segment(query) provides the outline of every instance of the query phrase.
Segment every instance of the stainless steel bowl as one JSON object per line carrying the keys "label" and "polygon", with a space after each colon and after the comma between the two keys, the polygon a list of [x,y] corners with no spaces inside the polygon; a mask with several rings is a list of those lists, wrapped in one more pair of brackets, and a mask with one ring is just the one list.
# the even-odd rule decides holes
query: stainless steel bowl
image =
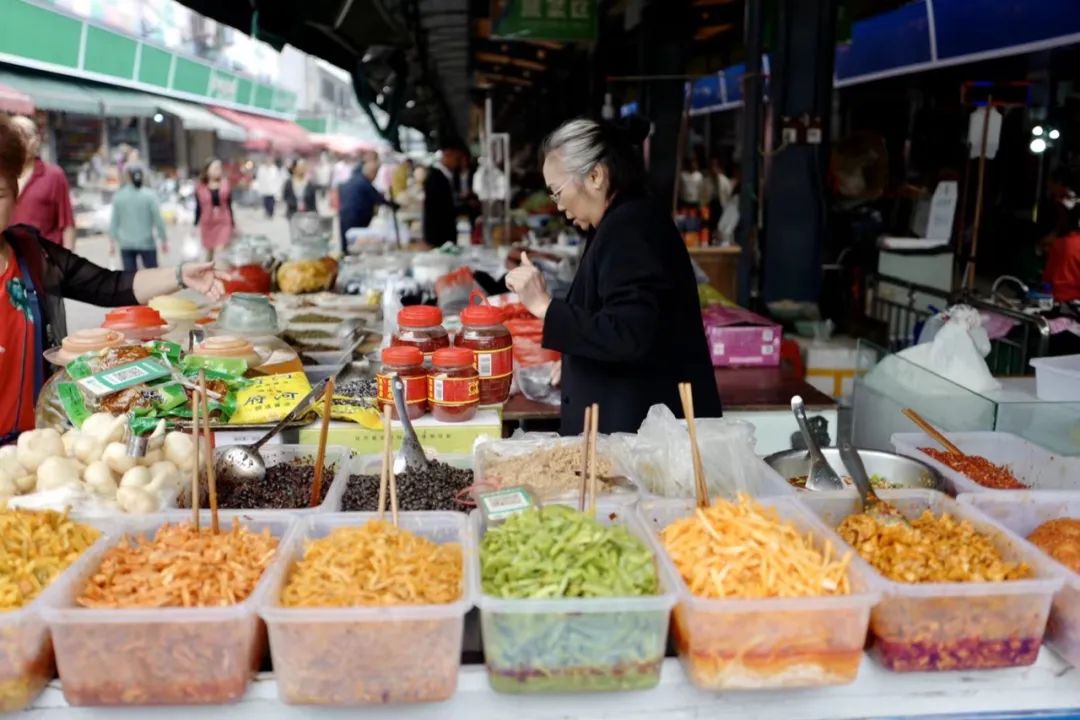
{"label": "stainless steel bowl", "polygon": [[[890,488],[908,488],[931,489],[945,491],[944,479],[935,469],[917,460],[893,453],[874,450],[858,450],[869,475],[877,475],[885,480]],[[789,482],[793,479],[806,476],[809,471],[810,463],[806,450],[787,450],[765,457],[765,462]],[[850,475],[840,458],[838,448],[822,448],[822,453],[831,467],[844,479],[845,483],[850,483]]]}

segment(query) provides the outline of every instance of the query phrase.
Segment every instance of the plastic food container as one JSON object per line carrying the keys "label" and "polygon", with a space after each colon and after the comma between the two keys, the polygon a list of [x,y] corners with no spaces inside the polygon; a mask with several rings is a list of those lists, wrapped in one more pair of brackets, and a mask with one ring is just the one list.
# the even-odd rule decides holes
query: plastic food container
{"label": "plastic food container", "polygon": [[[328,513],[353,513],[343,508],[344,498],[351,476],[371,476],[374,483],[378,483],[381,470],[382,460],[381,455],[358,455],[353,458],[348,472],[340,483],[335,483],[327,497],[326,504]],[[473,469],[473,454],[455,454],[439,455],[428,453],[429,460],[441,462],[456,468],[465,469]],[[466,499],[462,498],[461,509],[463,513],[467,510]],[[387,510],[389,511],[389,499],[387,499]],[[401,489],[399,485],[399,494]]]}
{"label": "plastic food container", "polygon": [[480,405],[502,404],[509,398],[513,376],[512,337],[503,324],[503,311],[499,308],[488,305],[469,304],[461,313],[462,332],[456,338],[456,345],[472,350],[475,355],[474,364],[480,376]]}
{"label": "plastic food container", "polygon": [[378,401],[380,409],[390,407],[392,420],[400,420],[393,394],[393,379],[401,376],[403,387],[404,401],[409,420],[418,419],[427,413],[428,372],[424,367],[424,355],[418,348],[410,346],[392,346],[382,350],[380,370],[376,376]]}
{"label": "plastic food container", "polygon": [[98,528],[104,533],[82,556],[60,574],[33,601],[18,609],[0,613],[0,712],[13,712],[24,709],[34,700],[55,675],[55,658],[47,624],[43,615],[45,609],[68,590],[71,583],[85,571],[85,565],[98,547],[107,542],[108,534],[112,524],[80,518],[75,521]]}
{"label": "plastic food container", "polygon": [[[1008,466],[1019,481],[1035,490],[1071,490],[1076,488],[1076,478],[1080,473],[1080,458],[1057,455],[1046,449],[1011,433],[991,432],[948,433],[949,439],[965,454],[983,456],[995,464]],[[919,448],[938,448],[938,444],[923,433],[894,434],[890,440],[898,453],[921,461],[938,470],[944,478],[951,494],[996,492],[1015,493],[1020,490],[996,490],[982,485],[922,452]]]}
{"label": "plastic food container", "polygon": [[280,330],[277,312],[269,297],[263,294],[246,292],[235,292],[226,301],[217,319],[218,326],[225,332],[256,335],[277,334]]}
{"label": "plastic food container", "polygon": [[455,692],[460,664],[464,616],[473,604],[472,540],[464,514],[440,513],[399,513],[399,526],[438,543],[460,543],[464,556],[462,594],[458,601],[442,605],[330,608],[286,608],[279,605],[281,591],[294,563],[302,557],[306,540],[327,536],[332,529],[344,526],[360,526],[377,517],[376,513],[334,514],[307,518],[297,526],[281,549],[272,581],[260,607],[260,614],[267,624],[279,697],[288,704],[335,705],[357,705],[443,701]]}
{"label": "plastic food container", "polygon": [[[1064,582],[1056,566],[1027,542],[991,522],[985,515],[938,492],[919,490],[883,490],[877,494],[892,503],[908,518],[914,519],[928,509],[937,516],[944,512],[971,522],[976,529],[990,537],[1005,560],[1026,562],[1032,569],[1033,579],[1002,582],[905,584],[886,579],[857,556],[852,563],[873,575],[873,581],[882,593],[882,599],[872,613],[870,628],[873,655],[886,668],[896,671],[942,671],[999,668],[1031,665],[1036,659],[1046,626],[1052,598]],[[859,509],[858,498],[840,493],[806,493],[798,499],[833,528]]]}
{"label": "plastic food container", "polygon": [[[221,704],[239,699],[261,663],[264,649],[264,629],[255,611],[266,590],[273,563],[246,601],[232,606],[199,608],[93,609],[78,607],[74,603],[87,578],[96,572],[107,549],[121,541],[122,535],[114,534],[90,551],[76,576],[55,597],[55,604],[44,611],[51,631],[64,695],[68,703],[75,706]],[[230,526],[234,516],[255,532],[267,527],[275,537],[283,538],[294,517],[252,512],[220,512],[223,529]],[[152,534],[165,522],[178,522],[181,518],[158,515],[129,520],[118,527],[129,533]],[[202,522],[209,526],[209,513],[202,513]]]}
{"label": "plastic food container", "polygon": [[[848,570],[853,593],[843,596],[820,597],[715,600],[693,596],[664,549],[658,532],[677,519],[691,515],[695,505],[694,500],[660,499],[640,502],[638,512],[652,532],[651,539],[668,573],[674,578],[678,600],[673,617],[672,635],[684,670],[696,687],[711,690],[806,687],[844,684],[855,681],[865,645],[870,612],[880,595],[866,570],[854,567]],[[803,533],[811,533],[819,550],[830,540],[835,551],[846,547],[841,539],[792,499],[778,497],[757,500],[761,506],[775,508],[782,519],[790,522]]]}
{"label": "plastic food container", "polygon": [[474,365],[474,353],[466,348],[445,348],[435,352],[432,356],[433,369],[427,380],[427,400],[432,414],[437,421],[450,423],[467,421],[475,417],[479,404],[479,375]]}
{"label": "plastic food container", "polygon": [[[1048,521],[1061,518],[1080,518],[1080,495],[1070,492],[1038,492],[1014,491],[1008,494],[996,493],[965,494],[959,498],[960,504],[973,506],[999,525],[1025,539],[1040,525]],[[1047,643],[1073,665],[1080,665],[1080,574],[1046,556],[1049,562],[1056,564],[1064,579],[1064,585],[1054,598],[1047,628]]]}
{"label": "plastic food container", "polygon": [[1030,361],[1031,366],[1035,368],[1036,380],[1036,394],[1039,399],[1055,402],[1075,402],[1080,401],[1080,354],[1041,358],[1037,358]]}
{"label": "plastic food container", "polygon": [[142,306],[128,306],[115,309],[107,313],[101,328],[120,331],[129,339],[141,341],[156,339],[165,333],[168,329],[165,321],[159,312],[153,308]]}
{"label": "plastic food container", "polygon": [[[658,685],[665,650],[670,611],[675,602],[672,580],[659,562],[660,595],[624,598],[503,599],[482,594],[479,549],[485,526],[479,510],[471,514],[477,550],[474,554],[477,604],[480,610],[483,645],[491,688],[502,693],[564,693],[647,689]],[[599,504],[597,516],[604,524],[625,524],[633,534],[648,543],[649,531],[629,508]]]}
{"label": "plastic food container", "polygon": [[[341,485],[340,492],[344,492],[344,487],[348,481],[352,452],[343,446],[327,445],[325,453],[324,466],[333,467],[332,472],[324,473],[323,484],[328,488],[324,499],[317,507],[247,510],[240,509],[220,508],[235,513],[247,514],[256,513],[262,516],[272,517],[286,514],[290,516],[296,515],[321,514],[331,512],[333,508],[333,498]],[[283,463],[291,463],[299,461],[314,465],[318,449],[316,445],[288,445],[265,445],[259,451],[268,469]],[[166,513],[173,516],[173,520],[190,518],[190,510],[173,510]],[[223,444],[217,447],[222,449],[232,444]]]}

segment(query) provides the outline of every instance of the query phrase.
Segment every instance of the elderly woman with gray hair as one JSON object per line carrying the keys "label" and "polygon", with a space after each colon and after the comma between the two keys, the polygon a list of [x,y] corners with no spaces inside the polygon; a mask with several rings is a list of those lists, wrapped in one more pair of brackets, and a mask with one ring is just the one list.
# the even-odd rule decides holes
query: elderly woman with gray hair
{"label": "elderly woman with gray hair", "polygon": [[662,402],[681,416],[678,383],[689,382],[693,384],[695,413],[699,417],[720,416],[721,405],[707,347],[692,263],[669,209],[651,199],[645,190],[645,173],[640,147],[647,134],[647,126],[617,126],[579,118],[565,123],[543,143],[543,174],[554,203],[575,225],[589,233],[576,276],[565,300],[552,299],[541,274],[524,253],[521,266],[509,272],[505,281],[531,313],[544,321],[543,347],[562,352],[562,434],[571,435],[581,433],[585,408],[596,402],[600,407],[600,432],[636,432],[651,406]]}

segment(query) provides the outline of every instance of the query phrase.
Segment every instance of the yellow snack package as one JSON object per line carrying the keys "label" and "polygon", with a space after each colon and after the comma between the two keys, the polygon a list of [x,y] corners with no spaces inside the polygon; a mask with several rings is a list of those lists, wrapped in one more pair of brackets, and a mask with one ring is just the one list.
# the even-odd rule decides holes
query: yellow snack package
{"label": "yellow snack package", "polygon": [[230,425],[240,425],[265,424],[279,421],[297,405],[311,390],[311,385],[304,372],[295,372],[256,377],[244,388],[237,393],[237,409],[230,420]]}

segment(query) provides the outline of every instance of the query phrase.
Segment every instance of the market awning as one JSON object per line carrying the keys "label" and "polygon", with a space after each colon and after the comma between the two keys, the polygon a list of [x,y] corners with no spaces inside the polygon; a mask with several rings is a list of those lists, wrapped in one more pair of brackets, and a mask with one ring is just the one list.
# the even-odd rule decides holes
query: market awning
{"label": "market awning", "polygon": [[16,114],[31,115],[34,111],[35,107],[32,99],[27,95],[4,85],[0,84],[0,111]]}
{"label": "market awning", "polygon": [[157,96],[141,92],[128,90],[101,85],[87,85],[86,90],[99,98],[105,115],[120,117],[152,117],[159,112]]}
{"label": "market awning", "polygon": [[341,134],[311,134],[310,139],[313,145],[339,155],[354,155],[361,152],[372,151],[376,152],[388,147],[387,143],[363,139]]}
{"label": "market awning", "polygon": [[202,107],[194,104],[162,97],[154,99],[161,111],[178,117],[186,130],[198,130],[214,132],[221,140],[237,142],[245,142],[248,138],[248,133],[243,127],[218,116]]}
{"label": "market awning", "polygon": [[85,114],[97,116],[101,113],[101,101],[83,86],[75,82],[34,73],[16,72],[0,69],[0,83],[30,97],[33,101],[37,109]]}
{"label": "market awning", "polygon": [[309,133],[305,129],[293,122],[250,114],[216,106],[210,106],[210,110],[226,120],[241,126],[247,131],[248,138],[244,145],[249,149],[264,152],[295,153],[305,153],[313,147]]}

